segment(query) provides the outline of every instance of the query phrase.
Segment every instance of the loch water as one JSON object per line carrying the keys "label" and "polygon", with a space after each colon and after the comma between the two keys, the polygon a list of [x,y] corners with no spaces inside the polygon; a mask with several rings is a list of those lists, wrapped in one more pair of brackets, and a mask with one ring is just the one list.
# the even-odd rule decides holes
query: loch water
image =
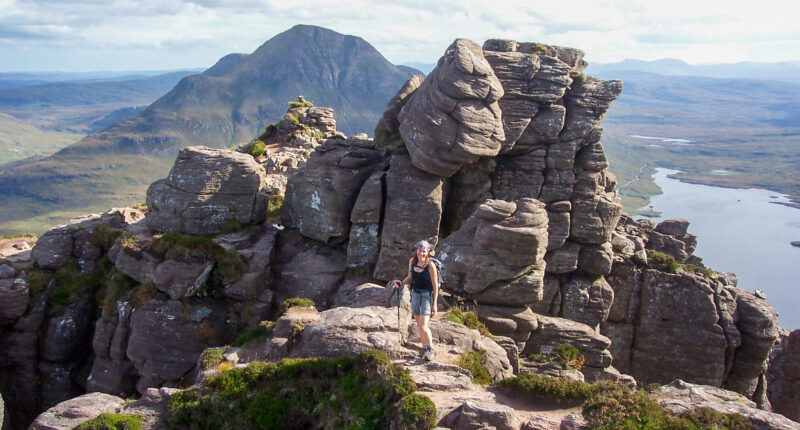
{"label": "loch water", "polygon": [[657,168],[653,178],[662,190],[662,194],[651,197],[650,208],[662,214],[659,218],[651,218],[656,222],[671,218],[682,218],[690,221],[689,233],[698,236],[698,244],[694,254],[702,258],[704,265],[716,271],[736,273],[739,281],[737,287],[751,291],[759,289],[765,292],[768,301],[779,314],[779,322],[782,327],[791,330],[800,328],[800,247],[791,246],[791,242],[800,240],[800,210],[780,204],[791,202],[787,197],[778,193],[761,189],[733,189],[686,183],[667,177],[679,171]]}

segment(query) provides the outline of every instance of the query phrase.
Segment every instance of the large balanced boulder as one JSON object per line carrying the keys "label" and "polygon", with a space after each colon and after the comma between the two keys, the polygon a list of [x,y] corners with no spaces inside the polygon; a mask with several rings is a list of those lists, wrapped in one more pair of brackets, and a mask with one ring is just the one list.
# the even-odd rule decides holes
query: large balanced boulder
{"label": "large balanced boulder", "polygon": [[504,137],[501,109],[497,102],[503,95],[503,88],[483,54],[480,46],[466,39],[457,39],[447,50],[436,67],[412,95],[399,113],[399,130],[415,166],[433,175],[444,177],[449,177],[456,173],[462,166],[473,163],[481,157],[492,157],[499,153]]}
{"label": "large balanced boulder", "polygon": [[269,196],[265,193],[266,181],[264,168],[250,155],[227,150],[204,147],[185,147],[179,151],[176,161],[167,178],[154,182],[147,191],[147,204],[149,212],[146,223],[151,230],[199,235],[219,233],[226,225],[259,223],[264,220]]}

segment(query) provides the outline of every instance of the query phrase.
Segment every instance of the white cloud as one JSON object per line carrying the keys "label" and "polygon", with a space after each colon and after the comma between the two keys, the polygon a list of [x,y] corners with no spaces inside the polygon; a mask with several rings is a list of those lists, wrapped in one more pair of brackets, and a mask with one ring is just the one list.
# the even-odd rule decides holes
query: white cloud
{"label": "white cloud", "polygon": [[630,58],[653,59],[672,57],[693,63],[712,62],[800,60],[800,33],[793,17],[782,0],[763,0],[759,2],[724,2],[703,0],[675,0],[668,2],[609,0],[574,0],[568,3],[503,0],[491,2],[468,0],[431,2],[427,0],[386,0],[337,2],[329,0],[307,0],[300,2],[273,0],[0,0],[0,66],[3,70],[46,69],[65,67],[92,69],[108,63],[125,69],[140,64],[154,68],[207,67],[229,52],[250,52],[274,35],[300,23],[318,25],[366,39],[392,62],[435,62],[456,37],[466,37],[480,43],[489,38],[498,37],[571,46],[585,50],[590,61],[609,62]]}

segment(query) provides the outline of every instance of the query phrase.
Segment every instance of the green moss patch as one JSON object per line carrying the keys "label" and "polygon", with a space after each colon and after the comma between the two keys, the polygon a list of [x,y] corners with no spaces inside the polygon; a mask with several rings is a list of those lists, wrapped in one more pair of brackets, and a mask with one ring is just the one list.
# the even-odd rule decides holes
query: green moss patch
{"label": "green moss patch", "polygon": [[65,307],[78,301],[86,292],[90,292],[94,293],[101,290],[105,287],[105,283],[113,271],[113,266],[105,256],[97,260],[97,264],[95,270],[89,274],[83,274],[75,261],[69,263],[56,270],[51,276],[56,280],[56,286],[50,292],[47,304],[49,314],[56,313]]}
{"label": "green moss patch", "polygon": [[21,234],[9,235],[0,235],[0,240],[13,239],[21,238],[25,238],[38,239],[39,236],[35,234],[25,233]]}
{"label": "green moss patch", "polygon": [[[351,357],[332,359],[285,359],[277,363],[253,363],[242,369],[232,369],[209,378],[199,387],[181,391],[173,395],[167,414],[168,426],[175,429],[283,429],[287,428],[348,429],[368,429],[389,428],[393,419],[404,422],[427,422],[428,408],[422,400],[413,398],[400,402],[416,389],[406,371],[391,364],[381,352],[370,352]],[[428,423],[416,428],[431,428]]]}
{"label": "green moss patch", "polygon": [[479,321],[477,314],[473,311],[466,311],[458,306],[454,306],[449,308],[446,314],[447,320],[453,322],[464,325],[470,328],[478,330],[482,335],[493,338],[489,330],[483,323]]}
{"label": "green moss patch", "polygon": [[578,86],[583,85],[586,81],[586,77],[587,76],[582,73],[576,72],[572,72],[571,71],[570,76],[572,79],[572,85],[574,86]]}
{"label": "green moss patch", "polygon": [[458,357],[455,364],[471,372],[473,382],[482,385],[488,385],[492,380],[485,363],[486,350],[475,351],[467,352]]}
{"label": "green moss patch", "polygon": [[300,298],[296,297],[285,300],[280,306],[279,310],[278,317],[284,314],[289,309],[293,307],[314,307],[315,305],[314,301],[310,299],[306,298]]}
{"label": "green moss patch", "polygon": [[268,201],[266,217],[266,221],[277,223],[281,221],[281,213],[284,202],[284,196],[279,194],[274,194],[276,195],[271,195]]}
{"label": "green moss patch", "polygon": [[308,101],[304,101],[296,100],[294,101],[290,101],[289,104],[290,108],[303,108],[303,107],[307,108],[314,107],[313,103]]}
{"label": "green moss patch", "polygon": [[560,362],[565,369],[570,368],[580,370],[585,362],[585,358],[576,347],[568,344],[560,344],[555,347],[556,353],[554,354],[540,354],[542,353],[529,354],[526,358],[531,361],[540,363],[556,361]]}
{"label": "green moss patch", "polygon": [[428,429],[435,427],[437,415],[435,404],[428,397],[413,393],[406,396],[401,399],[398,406],[399,411],[398,430],[404,430]]}
{"label": "green moss patch", "polygon": [[90,243],[104,251],[108,251],[119,236],[123,234],[122,230],[109,227],[105,225],[100,225],[93,228],[90,238]]}
{"label": "green moss patch", "polygon": [[103,413],[96,417],[77,426],[75,430],[137,430],[141,429],[142,421],[141,417],[133,415]]}
{"label": "green moss patch", "polygon": [[240,255],[234,250],[226,250],[211,239],[203,236],[192,236],[169,232],[154,238],[150,248],[152,252],[162,258],[191,263],[214,262],[215,266],[212,275],[215,281],[224,285],[236,281],[246,269],[246,265]]}
{"label": "green moss patch", "polygon": [[668,273],[675,274],[679,268],[691,273],[699,274],[708,278],[716,278],[716,273],[712,270],[707,268],[701,267],[686,263],[679,263],[671,255],[650,249],[646,249],[646,252],[648,260],[648,267]]}
{"label": "green moss patch", "polygon": [[200,358],[200,365],[202,370],[207,370],[212,368],[218,365],[224,361],[223,350],[220,348],[210,348],[203,351]]}

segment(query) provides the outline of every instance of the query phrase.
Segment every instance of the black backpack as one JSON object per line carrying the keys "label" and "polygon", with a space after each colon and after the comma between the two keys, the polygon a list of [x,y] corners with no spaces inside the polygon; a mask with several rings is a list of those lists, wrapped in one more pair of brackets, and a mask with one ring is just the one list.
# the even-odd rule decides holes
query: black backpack
{"label": "black backpack", "polygon": [[441,288],[444,282],[444,273],[445,267],[443,262],[435,258],[431,257],[429,257],[430,261],[436,266],[437,270],[437,279],[438,283],[437,288]]}

